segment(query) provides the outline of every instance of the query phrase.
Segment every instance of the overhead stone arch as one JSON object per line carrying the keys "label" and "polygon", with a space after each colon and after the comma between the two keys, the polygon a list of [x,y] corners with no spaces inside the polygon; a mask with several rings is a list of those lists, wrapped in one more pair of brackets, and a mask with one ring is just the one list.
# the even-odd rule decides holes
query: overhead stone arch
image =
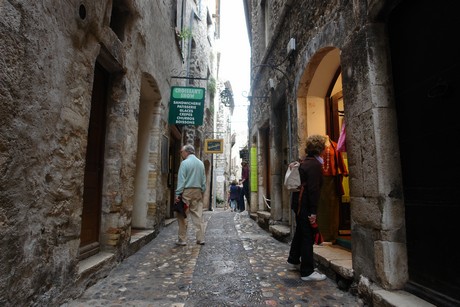
{"label": "overhead stone arch", "polygon": [[301,157],[304,153],[303,149],[305,144],[305,140],[308,135],[315,134],[326,135],[326,121],[325,98],[333,82],[340,84],[340,88],[337,88],[332,91],[341,90],[341,79],[337,80],[336,74],[340,67],[340,49],[332,47],[325,47],[316,52],[311,58],[302,74],[297,91],[297,127],[299,142],[298,153]]}

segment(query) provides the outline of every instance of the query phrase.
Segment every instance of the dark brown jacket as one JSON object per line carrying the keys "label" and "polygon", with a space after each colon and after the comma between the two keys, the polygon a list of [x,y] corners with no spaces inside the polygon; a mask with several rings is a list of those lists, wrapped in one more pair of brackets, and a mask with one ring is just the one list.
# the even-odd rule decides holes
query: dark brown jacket
{"label": "dark brown jacket", "polygon": [[[321,192],[323,181],[322,165],[315,157],[307,156],[301,163],[299,170],[301,181],[301,192],[294,192],[291,204],[291,208],[302,218],[307,218],[312,214],[317,214],[317,208]],[[299,209],[299,199],[301,204]]]}

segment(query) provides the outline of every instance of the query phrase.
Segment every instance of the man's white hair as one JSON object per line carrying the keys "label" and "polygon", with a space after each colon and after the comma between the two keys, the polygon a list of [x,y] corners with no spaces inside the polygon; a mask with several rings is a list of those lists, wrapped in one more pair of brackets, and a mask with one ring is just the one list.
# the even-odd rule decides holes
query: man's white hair
{"label": "man's white hair", "polygon": [[184,145],[183,150],[191,154],[195,154],[195,150],[193,145],[187,144],[188,145]]}

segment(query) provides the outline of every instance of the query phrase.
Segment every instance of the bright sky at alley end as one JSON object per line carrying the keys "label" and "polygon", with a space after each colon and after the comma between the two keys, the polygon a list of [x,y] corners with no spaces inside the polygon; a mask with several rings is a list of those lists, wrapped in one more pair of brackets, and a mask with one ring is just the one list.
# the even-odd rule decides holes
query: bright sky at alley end
{"label": "bright sky at alley end", "polygon": [[250,50],[243,5],[243,0],[221,0],[221,25],[220,42],[221,58],[220,79],[223,81],[230,81],[234,95],[235,107],[232,119],[232,131],[247,130],[247,107],[249,103],[246,97],[250,88]]}

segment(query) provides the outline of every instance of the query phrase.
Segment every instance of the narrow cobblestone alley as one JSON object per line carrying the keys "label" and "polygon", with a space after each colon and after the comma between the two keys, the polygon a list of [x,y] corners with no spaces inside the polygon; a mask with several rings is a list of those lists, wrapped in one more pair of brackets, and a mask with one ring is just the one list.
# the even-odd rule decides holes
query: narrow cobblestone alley
{"label": "narrow cobblestone alley", "polygon": [[206,245],[195,245],[194,226],[189,226],[187,246],[176,246],[177,232],[177,221],[165,227],[158,236],[135,254],[126,259],[111,272],[108,277],[100,281],[91,287],[78,299],[62,305],[62,307],[93,306],[156,306],[160,307],[207,306],[364,306],[362,301],[349,293],[340,290],[332,279],[316,282],[305,282],[300,280],[299,272],[289,271],[285,265],[289,248],[289,244],[278,241],[251,219],[246,212],[238,213],[218,209],[204,212],[204,217],[206,224]]}

